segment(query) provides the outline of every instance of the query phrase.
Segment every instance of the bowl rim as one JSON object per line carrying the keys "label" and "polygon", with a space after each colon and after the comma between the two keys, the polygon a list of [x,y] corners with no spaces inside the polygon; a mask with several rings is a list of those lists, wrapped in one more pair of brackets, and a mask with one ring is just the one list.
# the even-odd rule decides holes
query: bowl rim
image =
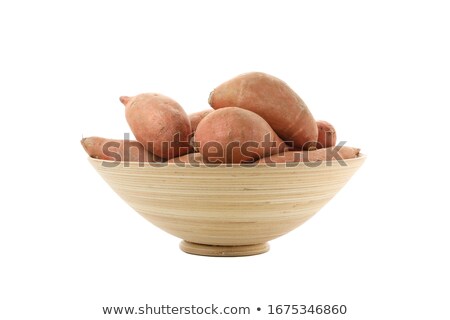
{"label": "bowl rim", "polygon": [[[167,162],[146,162],[126,161],[106,160],[88,156],[88,160],[94,163],[107,163],[112,164],[103,167],[123,167],[125,163],[127,167],[140,167],[144,168],[146,167],[161,168],[165,167],[174,168],[186,168],[184,167],[195,168],[199,167],[208,168],[279,168],[285,168],[308,167],[330,166],[341,161],[348,162],[352,162],[364,160],[367,158],[367,154],[359,153],[357,157],[348,159],[336,160],[336,159],[312,162],[296,162],[274,163],[267,165],[267,163],[255,163],[257,162],[240,164],[236,163],[223,164],[201,163]],[[308,164],[320,162],[319,164],[314,166],[308,165]],[[117,162],[117,165],[111,165]]]}

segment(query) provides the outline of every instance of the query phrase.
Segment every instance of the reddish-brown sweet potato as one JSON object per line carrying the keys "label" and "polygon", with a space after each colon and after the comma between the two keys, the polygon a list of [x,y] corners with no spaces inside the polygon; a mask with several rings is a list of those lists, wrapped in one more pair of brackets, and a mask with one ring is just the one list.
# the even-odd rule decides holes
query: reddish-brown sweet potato
{"label": "reddish-brown sweet potato", "polygon": [[194,164],[198,164],[203,163],[202,156],[199,152],[194,152],[196,153],[192,153],[186,154],[182,156],[173,158],[167,161],[168,163],[187,164],[185,163]]}
{"label": "reddish-brown sweet potato", "polygon": [[209,110],[205,110],[189,114],[189,118],[191,126],[191,129],[192,135],[194,134],[197,128],[199,122],[206,116],[213,111],[215,110],[213,109],[207,109]]}
{"label": "reddish-brown sweet potato", "polygon": [[336,133],[335,129],[329,122],[321,120],[317,120],[316,122],[318,127],[318,138],[317,142],[318,142],[316,146],[318,149],[323,148],[331,147],[336,145]]}
{"label": "reddish-brown sweet potato", "polygon": [[295,148],[300,148],[307,149],[316,143],[318,135],[318,131],[316,123],[310,111],[302,99],[283,81],[273,76],[259,72],[253,72],[240,75],[228,81],[223,83],[212,91],[209,98],[209,103],[214,109],[218,109],[226,107],[238,107],[252,111],[264,118],[278,135],[281,138],[286,141],[292,141]]}
{"label": "reddish-brown sweet potato", "polygon": [[191,132],[190,123],[188,116],[179,104],[170,98],[160,94],[154,93],[145,93],[132,97],[123,96],[119,99],[125,106],[125,112],[126,118],[131,130],[137,139],[147,150],[160,157],[167,159],[181,155],[189,152],[189,136]]}
{"label": "reddish-brown sweet potato", "polygon": [[319,149],[308,151],[289,151],[282,153],[271,155],[260,159],[257,163],[265,163],[267,164],[274,163],[307,162],[327,161],[334,160],[343,160],[347,159],[356,158],[359,154],[360,149],[351,147],[343,146],[338,146],[331,147]]}
{"label": "reddish-brown sweet potato", "polygon": [[160,158],[147,151],[140,142],[133,140],[117,140],[93,136],[81,139],[81,144],[89,156],[97,159],[117,161],[136,162],[161,162]]}
{"label": "reddish-brown sweet potato", "polygon": [[284,141],[280,139],[270,126],[264,119],[255,113],[241,108],[232,107],[218,109],[206,116],[198,125],[194,138],[196,147],[202,155],[204,161],[211,163],[235,163],[252,162],[261,157],[284,151],[286,148]]}
{"label": "reddish-brown sweet potato", "polygon": [[188,115],[190,122],[191,126],[190,143],[191,148],[189,152],[192,153],[194,150],[193,145],[194,143],[193,138],[199,122],[210,113],[215,110],[213,109],[207,109],[209,110],[204,110],[199,112],[193,113]]}

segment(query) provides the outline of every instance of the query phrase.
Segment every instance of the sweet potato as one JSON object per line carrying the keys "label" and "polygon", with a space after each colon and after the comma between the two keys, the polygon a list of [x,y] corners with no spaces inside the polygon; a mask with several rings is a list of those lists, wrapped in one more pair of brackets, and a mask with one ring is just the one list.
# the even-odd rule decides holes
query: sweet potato
{"label": "sweet potato", "polygon": [[292,142],[295,148],[300,148],[307,149],[316,143],[318,135],[318,131],[316,123],[310,111],[302,99],[283,81],[273,76],[259,72],[252,72],[237,76],[228,81],[221,84],[212,91],[209,97],[209,103],[214,109],[218,109],[226,107],[238,107],[252,111],[264,118],[278,135],[283,140]]}
{"label": "sweet potato", "polygon": [[196,147],[202,155],[204,161],[210,163],[235,163],[252,162],[261,157],[280,152],[285,150],[286,145],[282,139],[280,139],[270,126],[264,119],[255,113],[241,108],[232,107],[218,109],[206,116],[198,125],[194,138]]}
{"label": "sweet potato", "polygon": [[194,152],[192,153],[186,154],[182,156],[173,158],[167,161],[168,163],[185,164],[187,163],[192,164],[198,164],[203,163],[202,156],[199,152]]}
{"label": "sweet potato", "polygon": [[117,161],[136,162],[161,162],[160,158],[147,151],[140,142],[133,140],[116,140],[93,136],[81,139],[81,144],[89,156],[97,159]]}
{"label": "sweet potato", "polygon": [[321,120],[317,120],[316,122],[318,127],[318,138],[316,147],[319,148],[317,149],[331,147],[336,145],[336,133],[335,129],[329,122]]}
{"label": "sweet potato", "polygon": [[199,122],[207,115],[213,111],[215,110],[213,109],[207,109],[209,110],[204,110],[199,112],[193,113],[188,115],[190,122],[191,126],[190,143],[191,148],[189,152],[191,153],[195,151],[193,147],[194,143],[194,135],[197,128]]}
{"label": "sweet potato", "polygon": [[333,147],[319,149],[308,151],[288,151],[286,152],[268,156],[260,159],[257,163],[264,163],[268,164],[273,163],[279,163],[302,162],[316,162],[336,160],[343,161],[341,160],[347,159],[356,158],[359,154],[360,149],[351,147],[343,146],[338,145]]}
{"label": "sweet potato", "polygon": [[191,126],[191,131],[192,135],[194,134],[197,128],[199,122],[206,116],[214,110],[215,109],[207,109],[209,110],[205,110],[189,114],[189,118]]}
{"label": "sweet potato", "polygon": [[162,158],[169,159],[189,152],[189,136],[191,131],[189,118],[181,106],[175,101],[170,98],[160,94],[154,93],[146,93],[131,97],[123,96],[119,99],[125,106],[125,112],[126,118],[131,130],[139,142],[149,151]]}

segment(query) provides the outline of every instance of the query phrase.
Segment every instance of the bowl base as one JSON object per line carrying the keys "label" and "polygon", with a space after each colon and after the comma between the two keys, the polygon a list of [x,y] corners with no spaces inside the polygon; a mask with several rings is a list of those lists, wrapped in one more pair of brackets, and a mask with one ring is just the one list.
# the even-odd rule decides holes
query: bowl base
{"label": "bowl base", "polygon": [[191,254],[206,256],[225,257],[230,257],[247,256],[260,254],[264,253],[268,251],[270,247],[268,243],[257,244],[251,245],[227,246],[213,245],[209,245],[194,243],[183,240],[180,244],[180,249],[185,252]]}

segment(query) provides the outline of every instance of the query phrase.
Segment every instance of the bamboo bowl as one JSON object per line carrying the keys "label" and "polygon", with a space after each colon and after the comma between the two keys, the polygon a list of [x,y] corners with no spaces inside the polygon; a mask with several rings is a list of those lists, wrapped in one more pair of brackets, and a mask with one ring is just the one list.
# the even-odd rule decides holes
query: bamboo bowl
{"label": "bamboo bowl", "polygon": [[90,163],[101,176],[120,197],[147,220],[163,230],[183,240],[180,245],[182,251],[193,254],[211,256],[245,256],[263,253],[269,250],[268,242],[289,232],[301,225],[322,208],[347,182],[363,163],[366,157],[362,154],[358,158],[341,161],[326,161],[314,166],[305,162],[293,165],[279,164],[271,166],[261,165],[248,167],[237,165],[224,165],[211,167],[204,165],[182,165],[173,163],[156,164],[120,163],[89,158]]}

